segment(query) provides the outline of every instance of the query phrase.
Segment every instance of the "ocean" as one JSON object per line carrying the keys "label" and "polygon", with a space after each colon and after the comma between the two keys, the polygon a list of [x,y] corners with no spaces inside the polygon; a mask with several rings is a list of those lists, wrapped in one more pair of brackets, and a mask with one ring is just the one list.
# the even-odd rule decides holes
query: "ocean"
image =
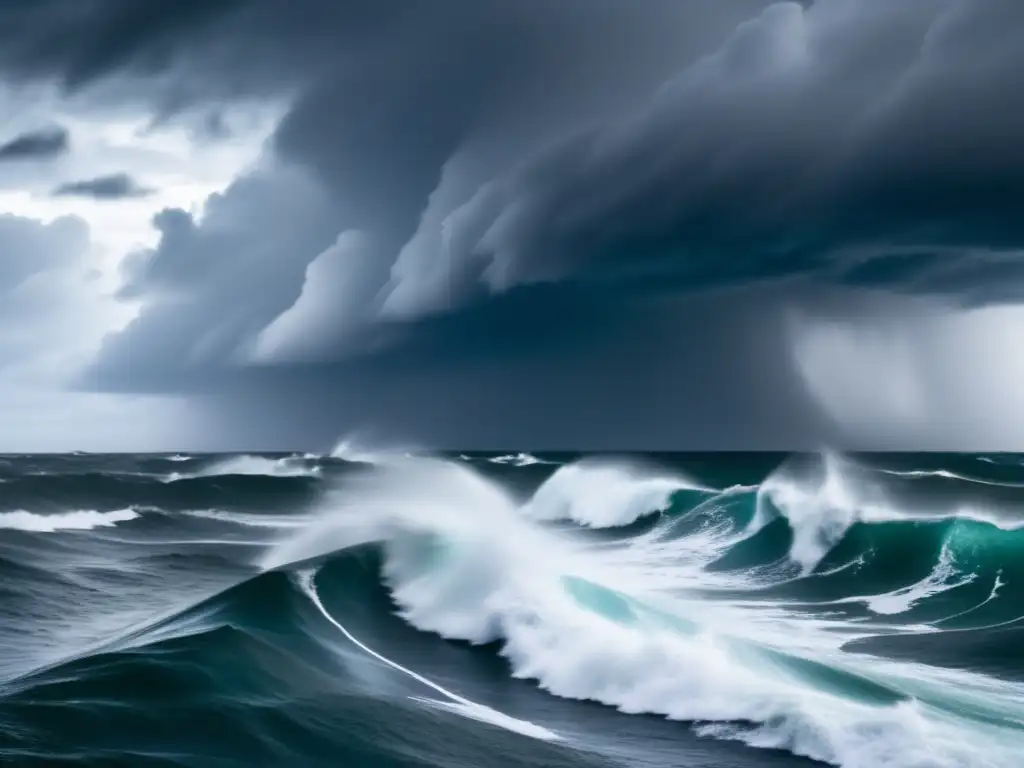
{"label": "ocean", "polygon": [[361,453],[343,446],[332,455],[10,455],[0,457],[0,766],[45,766],[550,767],[791,768],[829,764],[848,768],[1019,768],[1024,762],[1024,457],[1014,455],[662,454],[633,455]]}

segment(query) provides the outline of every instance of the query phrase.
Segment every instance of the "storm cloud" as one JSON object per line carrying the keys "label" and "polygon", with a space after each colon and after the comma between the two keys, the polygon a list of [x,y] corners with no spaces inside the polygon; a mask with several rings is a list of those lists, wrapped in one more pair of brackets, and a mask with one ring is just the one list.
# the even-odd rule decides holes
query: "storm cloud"
{"label": "storm cloud", "polygon": [[0,144],[0,162],[9,161],[46,160],[62,155],[68,151],[70,143],[68,132],[63,128],[54,126],[30,131],[11,138]]}
{"label": "storm cloud", "polygon": [[[814,2],[621,0],[408,2],[225,0],[175,3],[92,0],[75,5],[45,0],[0,9],[0,67],[13,82],[54,84],[71,98],[209,126],[253,102],[279,104],[282,114],[259,162],[197,211],[169,207],[153,218],[159,242],[126,255],[118,297],[139,307],[135,321],[109,335],[81,384],[102,391],[189,393],[212,404],[225,433],[237,435],[263,410],[254,442],[287,434],[293,443],[359,422],[446,444],[654,445],[665,447],[804,445],[843,439],[843,425],[867,416],[840,404],[842,386],[820,373],[825,339],[852,344],[852,336],[811,330],[839,315],[854,326],[884,309],[885,318],[922,317],[1020,301],[1024,274],[1024,163],[1024,98],[1023,6],[1015,0],[818,0]],[[97,198],[130,198],[143,190],[127,175],[69,185]],[[966,390],[913,396],[937,409],[971,393]],[[884,410],[876,430],[850,439],[895,445],[902,436],[882,433]],[[937,444],[943,435],[910,431],[908,439]],[[218,129],[207,140],[231,140]]]}
{"label": "storm cloud", "polygon": [[60,185],[53,191],[53,195],[59,197],[88,197],[100,200],[116,200],[128,198],[146,197],[153,194],[154,190],[143,185],[126,173],[116,173],[93,178],[69,182]]}

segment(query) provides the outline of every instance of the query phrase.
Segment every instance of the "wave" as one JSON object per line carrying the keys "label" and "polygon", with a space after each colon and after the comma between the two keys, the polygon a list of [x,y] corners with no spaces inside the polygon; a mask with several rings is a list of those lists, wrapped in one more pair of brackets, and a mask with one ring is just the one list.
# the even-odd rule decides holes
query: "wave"
{"label": "wave", "polygon": [[[888,490],[865,470],[835,454],[825,453],[810,470],[801,463],[791,466],[784,465],[762,482],[758,490],[757,511],[749,527],[749,534],[755,534],[775,519],[784,519],[793,536],[788,557],[801,568],[804,574],[812,572],[857,523],[961,520],[983,523],[1008,531],[1019,529],[1024,523],[1019,517],[1007,517],[996,508],[986,509],[975,504],[956,501],[938,506],[927,500],[912,500],[902,503],[891,498]],[[884,469],[882,474],[897,474]]]}
{"label": "wave", "polygon": [[408,458],[427,453],[423,450],[409,445],[382,444],[376,441],[372,441],[361,435],[349,435],[338,440],[330,452],[329,457],[351,463],[360,464],[375,464],[391,460]]}
{"label": "wave", "polygon": [[504,455],[487,459],[490,463],[522,467],[545,464],[555,464],[555,462],[545,461],[531,454],[523,452],[519,453]]}
{"label": "wave", "polygon": [[[1024,735],[1009,723],[1024,723],[1024,710],[1015,695],[982,677],[862,658],[841,652],[836,639],[813,623],[766,613],[756,620],[726,603],[666,594],[642,572],[623,567],[617,550],[594,550],[583,539],[537,524],[538,501],[558,487],[559,505],[574,492],[602,501],[581,478],[593,468],[571,470],[521,508],[500,488],[465,467],[432,459],[382,467],[339,492],[316,520],[266,555],[261,565],[278,569],[375,541],[384,547],[383,577],[404,619],[417,629],[479,645],[498,642],[516,677],[536,681],[541,688],[563,698],[597,701],[631,714],[650,713],[699,724],[701,735],[740,740],[757,747],[778,748],[846,768],[975,765],[980,743],[986,743],[984,758],[991,766],[1016,766]],[[582,517],[584,522],[610,525],[626,523],[638,515],[634,492],[619,497],[630,512],[580,514],[559,506],[557,517]]]}
{"label": "wave", "polygon": [[290,456],[278,459],[272,459],[260,456],[242,455],[220,460],[211,465],[193,473],[172,473],[165,478],[169,482],[185,479],[233,475],[265,476],[272,477],[319,477],[322,471],[318,465],[312,464],[305,456]]}
{"label": "wave", "polygon": [[308,522],[308,518],[301,515],[278,516],[262,514],[249,514],[242,512],[233,512],[216,509],[209,509],[205,510],[196,509],[192,510],[185,510],[183,514],[191,517],[217,521],[247,527],[260,528],[283,529],[302,527]]}
{"label": "wave", "polygon": [[901,470],[879,469],[883,474],[910,479],[937,478],[981,485],[1003,488],[1024,488],[1024,483],[1006,482],[975,477],[943,469],[933,470]]}
{"label": "wave", "polygon": [[86,510],[49,514],[39,514],[21,510],[0,513],[0,529],[14,530],[41,533],[51,533],[63,531],[86,531],[101,527],[113,527],[118,523],[130,521],[139,517],[139,513],[133,508],[103,512]]}
{"label": "wave", "polygon": [[560,467],[536,492],[524,509],[527,515],[537,520],[568,520],[595,528],[609,528],[627,525],[639,519],[668,509],[675,494],[685,490],[711,492],[691,480],[639,468],[601,461],[582,461]]}

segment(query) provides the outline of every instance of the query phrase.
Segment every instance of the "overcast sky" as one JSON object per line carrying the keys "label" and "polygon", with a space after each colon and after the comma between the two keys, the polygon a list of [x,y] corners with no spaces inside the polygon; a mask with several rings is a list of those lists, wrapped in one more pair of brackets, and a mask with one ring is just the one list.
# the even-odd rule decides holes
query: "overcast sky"
{"label": "overcast sky", "polygon": [[612,449],[784,449],[807,448],[1024,450],[1024,4],[1017,0],[436,0],[9,0],[0,10],[0,450],[322,449],[352,431],[439,448]]}

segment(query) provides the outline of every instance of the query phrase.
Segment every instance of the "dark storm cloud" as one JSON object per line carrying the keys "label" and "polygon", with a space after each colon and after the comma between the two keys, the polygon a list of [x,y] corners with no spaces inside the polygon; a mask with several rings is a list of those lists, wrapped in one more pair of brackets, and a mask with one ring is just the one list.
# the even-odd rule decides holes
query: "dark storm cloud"
{"label": "dark storm cloud", "polygon": [[0,7],[0,64],[14,76],[30,78],[35,76],[54,77],[67,88],[74,89],[102,76],[128,67],[148,73],[161,72],[177,54],[183,38],[205,28],[229,11],[244,5],[244,0],[157,0],[141,3],[130,0],[77,0],[71,3],[60,0],[11,0]]}
{"label": "dark storm cloud", "polygon": [[54,126],[23,133],[0,144],[0,162],[7,161],[32,160],[48,160],[66,154],[70,146],[69,135],[65,128]]}
{"label": "dark storm cloud", "polygon": [[99,200],[116,200],[146,197],[154,193],[154,190],[141,184],[131,176],[125,173],[117,173],[98,177],[65,183],[54,189],[52,195],[59,197],[87,197]]}
{"label": "dark storm cloud", "polygon": [[[823,284],[937,294],[970,304],[1013,298],[1024,240],[1019,211],[1024,198],[1023,102],[1024,49],[1018,43],[1024,8],[1017,0],[820,0],[816,2],[567,0],[280,2],[137,3],[93,0],[76,5],[46,0],[0,9],[0,64],[15,78],[49,79],[100,101],[125,98],[163,115],[231,109],[233,99],[284,99],[289,108],[271,140],[269,161],[208,202],[205,216],[167,210],[155,219],[161,242],[127,260],[123,296],[142,303],[137,320],[106,342],[88,385],[125,390],[229,391],[252,405],[287,391],[310,393],[305,406],[282,409],[298,422],[316,422],[316,409],[411,425],[427,439],[480,420],[480,440],[499,417],[509,432],[572,434],[590,443],[634,428],[594,414],[630,400],[637,423],[664,436],[737,418],[732,434],[824,434],[786,363],[786,334],[761,328],[756,318],[810,301]],[[14,13],[23,33],[4,40],[4,15]]]}
{"label": "dark storm cloud", "polygon": [[[1024,197],[1024,150],[1017,138],[1024,129],[1024,112],[1005,106],[1021,102],[1024,53],[1014,32],[1024,24],[1024,4],[994,0],[878,4],[832,0],[805,7],[780,2],[739,27],[726,46],[669,82],[642,110],[572,134],[484,186],[449,219],[447,265],[455,275],[469,273],[491,292],[530,282],[576,279],[668,284],[688,288],[805,274],[840,281],[850,251],[875,249],[872,277],[897,288],[909,281],[927,288],[959,293],[955,281],[929,281],[912,267],[935,267],[903,258],[888,265],[886,251],[913,248],[929,253],[946,270],[983,279],[986,271],[969,269],[979,251],[1019,249],[1024,243],[1019,206]],[[422,252],[398,271],[388,307],[398,315],[431,310],[440,299],[417,290],[438,259]],[[971,292],[985,286],[969,282],[961,287]]]}

